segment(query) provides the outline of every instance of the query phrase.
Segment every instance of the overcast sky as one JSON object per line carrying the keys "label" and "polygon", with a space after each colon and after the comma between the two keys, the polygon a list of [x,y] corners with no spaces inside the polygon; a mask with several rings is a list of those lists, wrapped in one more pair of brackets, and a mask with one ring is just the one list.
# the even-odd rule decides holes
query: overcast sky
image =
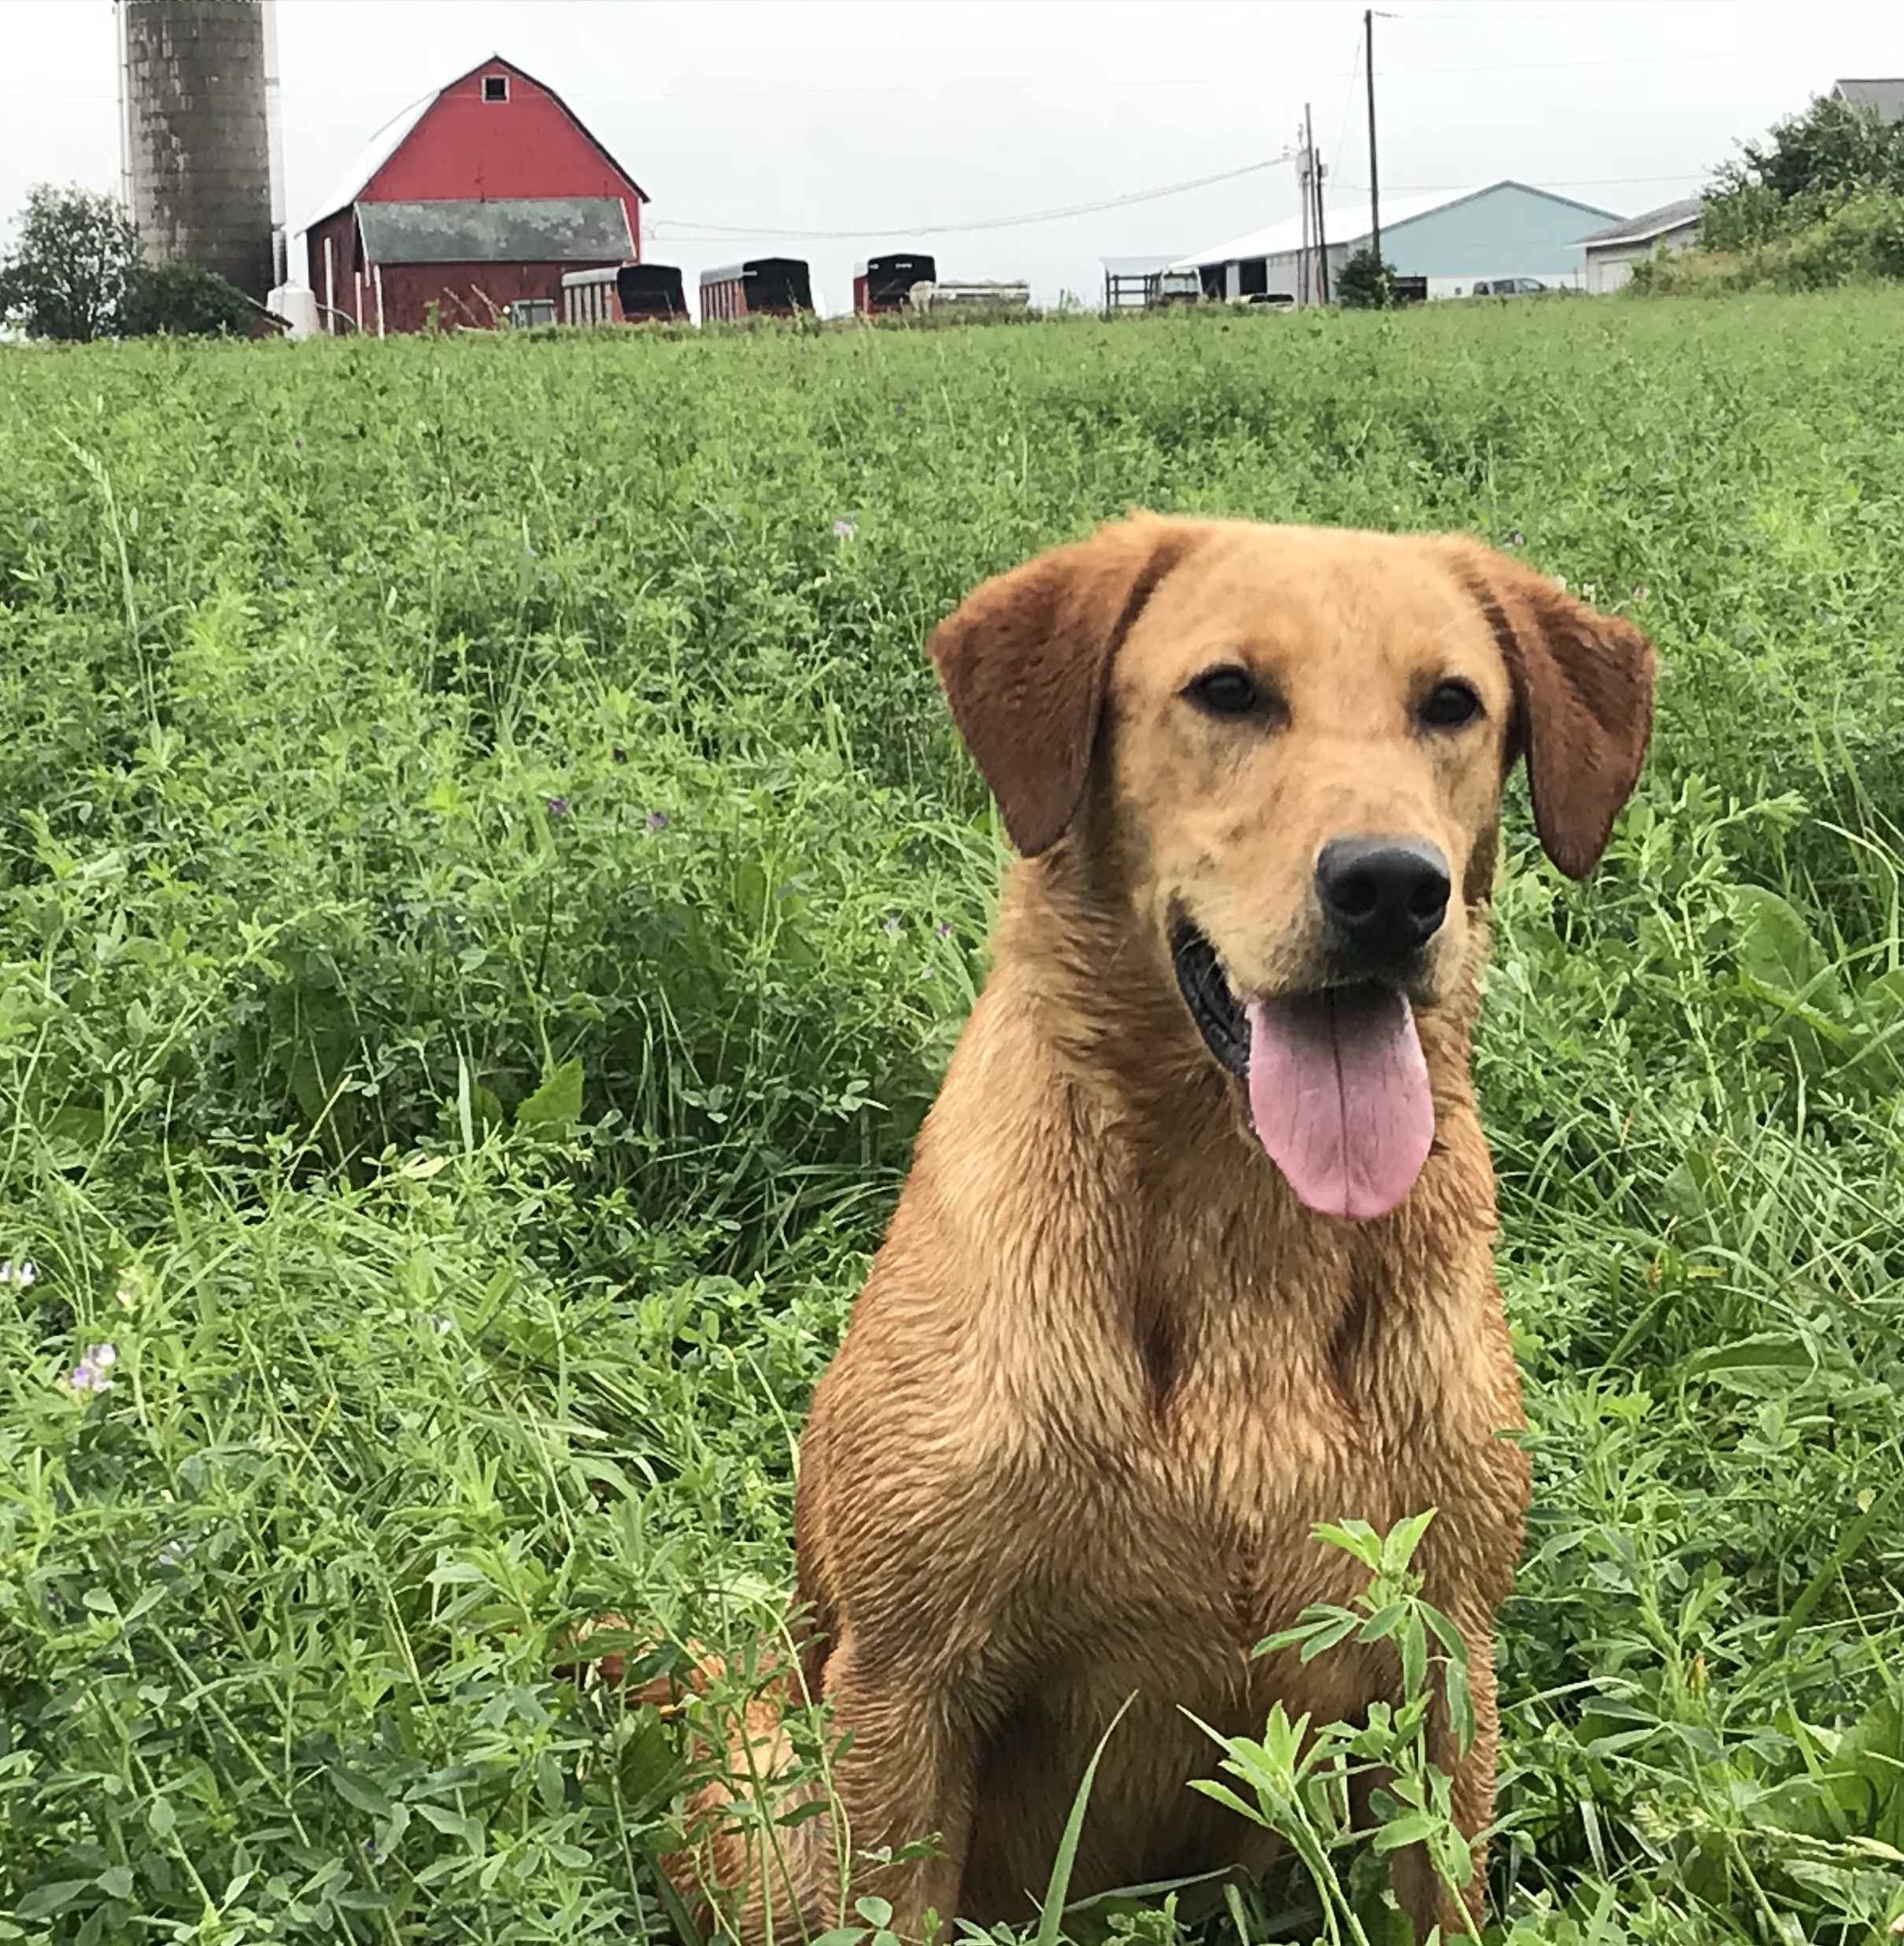
{"label": "overcast sky", "polygon": [[[558,91],[651,194],[647,256],[686,270],[774,250],[810,258],[823,309],[845,308],[852,261],[881,247],[919,242],[938,255],[941,276],[1030,278],[1042,302],[1068,288],[1096,301],[1103,254],[1185,253],[1296,212],[1288,165],[1063,220],[1000,225],[995,220],[1126,198],[1261,163],[1287,147],[1307,101],[1337,198],[1348,203],[1368,182],[1358,6],[1333,0],[278,0],[288,216],[298,229],[375,130],[410,101],[497,51]],[[1515,176],[1625,216],[1696,191],[1714,163],[1841,76],[1904,75],[1904,7],[1895,0],[1391,0],[1375,23],[1381,187],[1396,196]],[[116,190],[120,176],[112,0],[0,0],[0,226],[43,179]]]}

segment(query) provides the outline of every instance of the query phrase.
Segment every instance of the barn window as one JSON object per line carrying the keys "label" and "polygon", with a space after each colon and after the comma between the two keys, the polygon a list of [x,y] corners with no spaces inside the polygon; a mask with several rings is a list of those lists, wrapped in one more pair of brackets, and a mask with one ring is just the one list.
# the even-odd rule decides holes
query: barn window
{"label": "barn window", "polygon": [[482,80],[482,99],[486,102],[506,102],[508,98],[508,80],[505,75],[486,75]]}

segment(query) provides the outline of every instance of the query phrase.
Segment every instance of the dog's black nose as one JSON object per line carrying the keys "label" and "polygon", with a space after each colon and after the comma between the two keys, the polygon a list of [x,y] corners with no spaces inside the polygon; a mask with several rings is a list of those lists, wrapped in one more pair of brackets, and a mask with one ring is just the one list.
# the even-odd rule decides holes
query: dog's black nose
{"label": "dog's black nose", "polygon": [[1447,863],[1439,848],[1423,840],[1388,838],[1338,838],[1325,844],[1318,860],[1314,877],[1320,904],[1333,927],[1347,942],[1377,961],[1392,963],[1404,960],[1433,935],[1443,923],[1451,887]]}

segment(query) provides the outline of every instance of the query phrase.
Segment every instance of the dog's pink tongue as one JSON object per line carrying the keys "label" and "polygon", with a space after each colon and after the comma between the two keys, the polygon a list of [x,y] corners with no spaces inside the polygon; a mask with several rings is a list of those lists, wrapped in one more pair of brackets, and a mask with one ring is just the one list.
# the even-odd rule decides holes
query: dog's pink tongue
{"label": "dog's pink tongue", "polygon": [[1288,1000],[1251,999],[1246,1008],[1250,1030],[1248,1095],[1254,1126],[1266,1151],[1304,1204],[1319,1212],[1362,1221],[1387,1214],[1406,1197],[1426,1158],[1434,1132],[1434,1112],[1426,1068],[1411,1009],[1403,996],[1383,989],[1361,988]]}

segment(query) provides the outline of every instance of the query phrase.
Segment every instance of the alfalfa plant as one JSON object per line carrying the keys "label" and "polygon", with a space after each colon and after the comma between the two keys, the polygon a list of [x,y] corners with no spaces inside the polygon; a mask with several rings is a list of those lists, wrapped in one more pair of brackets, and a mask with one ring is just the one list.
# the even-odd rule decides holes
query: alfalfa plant
{"label": "alfalfa plant", "polygon": [[[1340,1644],[1393,1644],[1401,1670],[1401,1701],[1371,1704],[1365,1722],[1292,1721],[1281,1701],[1274,1706],[1261,1740],[1209,1733],[1225,1752],[1219,1767],[1244,1786],[1247,1795],[1218,1780],[1195,1780],[1192,1788],[1283,1838],[1313,1882],[1326,1946],[1384,1946],[1413,1940],[1412,1929],[1386,1889],[1389,1855],[1418,1845],[1457,1911],[1474,1869],[1471,1845],[1452,1818],[1450,1778],[1430,1752],[1448,1738],[1464,1753],[1475,1737],[1465,1641],[1454,1622],[1422,1596],[1423,1577],[1410,1563],[1435,1512],[1432,1508],[1398,1522],[1384,1536],[1362,1520],[1316,1523],[1314,1537],[1348,1552],[1371,1577],[1352,1607],[1311,1604],[1292,1627],[1263,1639],[1252,1652],[1259,1657],[1294,1648],[1305,1664]],[[1249,1934],[1234,1900],[1231,1911],[1246,1942]],[[1366,1795],[1369,1815],[1358,1819],[1358,1801]]]}

